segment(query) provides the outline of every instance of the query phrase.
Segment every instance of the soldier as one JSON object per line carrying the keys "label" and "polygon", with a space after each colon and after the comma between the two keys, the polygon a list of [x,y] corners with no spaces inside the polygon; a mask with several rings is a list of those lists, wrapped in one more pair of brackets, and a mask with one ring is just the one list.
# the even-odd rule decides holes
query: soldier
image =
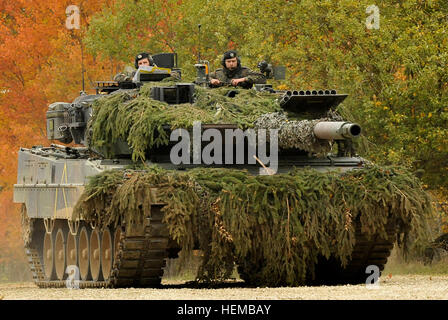
{"label": "soldier", "polygon": [[224,53],[221,63],[223,68],[218,69],[210,74],[210,87],[216,87],[228,84],[235,86],[240,86],[247,89],[251,88],[255,84],[262,84],[266,83],[266,79],[264,75],[260,73],[252,71],[249,68],[241,66],[240,59],[238,56],[236,51],[231,50]]}
{"label": "soldier", "polygon": [[[139,54],[135,57],[134,65],[137,70],[140,66],[157,66],[152,58],[148,53],[144,52]],[[127,81],[131,81],[134,76],[136,72],[136,70],[132,71],[134,72],[128,73],[120,73],[116,75],[115,75],[113,80],[119,82]],[[180,74],[174,71],[171,71],[171,77],[176,78],[174,79],[180,80]]]}

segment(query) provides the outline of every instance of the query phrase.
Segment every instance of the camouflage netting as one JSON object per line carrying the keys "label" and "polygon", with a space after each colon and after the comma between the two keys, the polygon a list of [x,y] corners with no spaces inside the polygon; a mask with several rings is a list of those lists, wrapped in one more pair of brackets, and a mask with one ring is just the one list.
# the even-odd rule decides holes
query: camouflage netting
{"label": "camouflage netting", "polygon": [[278,129],[278,147],[286,149],[295,148],[320,155],[328,154],[332,148],[331,141],[319,139],[314,135],[313,130],[314,126],[319,122],[324,121],[334,121],[333,119],[327,118],[323,118],[315,120],[288,120],[287,116],[283,113],[268,113],[259,117],[255,123],[255,128]]}
{"label": "camouflage netting", "polygon": [[[152,167],[139,171],[107,171],[93,178],[75,207],[74,214],[89,221],[94,221],[101,226],[124,222],[128,224],[141,223],[144,213],[150,214],[150,205],[156,201],[163,201],[167,205],[163,208],[170,235],[187,252],[192,250],[196,241],[205,254],[197,276],[198,280],[205,281],[222,280],[229,277],[236,263],[257,266],[252,275],[266,286],[287,285],[303,285],[306,279],[313,276],[314,268],[318,256],[333,256],[340,259],[344,265],[349,261],[355,242],[355,224],[359,223],[363,232],[370,236],[376,234],[385,235],[387,222],[395,221],[400,242],[406,244],[411,234],[413,239],[427,237],[428,228],[426,220],[433,212],[430,198],[413,175],[402,168],[370,166],[362,170],[353,170],[345,173],[331,172],[323,173],[310,169],[300,170],[296,169],[287,174],[268,176],[252,176],[245,171],[226,169],[212,169],[198,168],[186,172],[166,171],[157,167]],[[154,199],[149,188],[158,188],[158,200]]]}
{"label": "camouflage netting", "polygon": [[[220,88],[211,90],[200,87],[195,87],[195,104],[170,105],[150,98],[150,94],[152,86],[160,86],[162,83],[152,83],[144,85],[140,90],[119,91],[95,101],[93,108],[93,116],[89,122],[89,127],[92,131],[90,139],[90,146],[103,152],[108,157],[114,157],[112,146],[119,141],[126,141],[131,148],[133,161],[144,159],[147,151],[151,148],[169,144],[169,132],[162,127],[167,124],[171,129],[181,128],[190,129],[195,121],[201,121],[202,123],[235,124],[242,129],[253,128],[257,122],[256,128],[272,128],[273,124],[277,125],[284,116],[277,100],[277,95],[249,90],[237,90],[233,88]],[[286,148],[299,148],[314,153],[321,154],[330,149],[328,141],[317,141],[312,132],[311,126],[318,121],[297,121],[303,119],[299,119],[281,127],[280,135],[281,147]],[[276,121],[267,123],[262,115],[274,113]],[[226,94],[231,91],[239,91],[234,98],[227,97]],[[168,82],[162,84],[168,86],[172,84]]]}

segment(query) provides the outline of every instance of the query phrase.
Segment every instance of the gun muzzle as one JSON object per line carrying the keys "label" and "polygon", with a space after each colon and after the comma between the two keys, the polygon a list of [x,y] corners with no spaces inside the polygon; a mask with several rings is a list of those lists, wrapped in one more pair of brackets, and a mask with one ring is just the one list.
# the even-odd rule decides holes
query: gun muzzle
{"label": "gun muzzle", "polygon": [[339,140],[352,139],[358,137],[361,133],[361,126],[355,123],[345,122],[338,122],[325,121],[317,123],[314,127],[314,133],[316,137],[320,139],[331,140]]}

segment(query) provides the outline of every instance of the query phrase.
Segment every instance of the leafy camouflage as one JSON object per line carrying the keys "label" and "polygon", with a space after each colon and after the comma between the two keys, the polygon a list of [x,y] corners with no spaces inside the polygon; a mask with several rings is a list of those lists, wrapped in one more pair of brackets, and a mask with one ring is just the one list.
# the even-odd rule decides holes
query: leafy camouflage
{"label": "leafy camouflage", "polygon": [[[387,222],[394,221],[397,226],[397,235],[405,250],[410,236],[415,239],[428,237],[428,220],[433,214],[431,199],[423,190],[420,182],[408,171],[402,168],[370,166],[360,170],[354,170],[344,173],[334,172],[321,172],[311,169],[293,170],[289,173],[272,176],[252,176],[247,171],[218,168],[199,168],[188,171],[164,170],[156,166],[137,171],[127,171],[125,176],[122,171],[106,171],[92,178],[74,209],[75,215],[101,226],[108,225],[117,225],[120,221],[129,224],[141,223],[144,215],[153,202],[167,203],[163,210],[170,235],[186,252],[191,251],[197,242],[204,254],[197,278],[204,281],[222,280],[230,276],[236,263],[247,263],[258,266],[252,274],[264,285],[303,285],[308,277],[312,277],[318,256],[335,257],[344,265],[349,261],[356,241],[356,225],[360,226],[368,237],[377,234],[385,236]],[[157,188],[157,200],[151,192],[151,188]]]}
{"label": "leafy camouflage", "polygon": [[324,118],[312,120],[288,120],[287,116],[283,113],[270,113],[261,116],[255,123],[255,128],[274,129],[278,129],[278,147],[286,149],[292,149],[294,148],[302,150],[318,155],[324,156],[331,151],[332,145],[331,141],[327,140],[318,139],[313,132],[314,127],[318,122],[325,121],[331,121],[334,119],[328,118]]}

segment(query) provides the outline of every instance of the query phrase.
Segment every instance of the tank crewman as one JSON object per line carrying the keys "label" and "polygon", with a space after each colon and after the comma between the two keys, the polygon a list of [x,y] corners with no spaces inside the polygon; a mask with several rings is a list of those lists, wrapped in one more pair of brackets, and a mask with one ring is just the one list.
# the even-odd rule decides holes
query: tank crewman
{"label": "tank crewman", "polygon": [[265,76],[261,73],[255,72],[246,67],[241,66],[240,58],[238,56],[237,51],[231,50],[224,53],[221,62],[223,68],[218,69],[214,72],[209,75],[210,79],[210,87],[217,87],[229,84],[235,86],[240,86],[247,89],[251,88],[255,84],[265,84],[266,80]]}
{"label": "tank crewman", "polygon": [[[135,69],[137,69],[141,66],[157,66],[152,58],[148,53],[144,52],[143,53],[139,53],[135,58],[134,65],[135,65]],[[131,81],[134,76],[136,72],[136,70],[133,71],[129,73],[120,73],[116,75],[115,75],[113,80],[118,82]],[[176,78],[174,79],[179,80],[181,79],[180,74],[174,71],[171,71],[171,77]]]}

